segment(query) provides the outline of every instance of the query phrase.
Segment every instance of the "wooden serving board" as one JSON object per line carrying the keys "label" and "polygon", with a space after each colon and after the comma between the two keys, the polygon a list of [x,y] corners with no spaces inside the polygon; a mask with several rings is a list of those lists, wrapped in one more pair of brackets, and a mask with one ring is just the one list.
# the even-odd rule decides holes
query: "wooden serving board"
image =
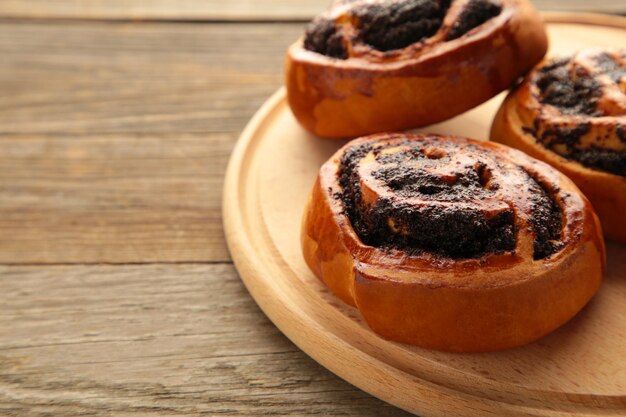
{"label": "wooden serving board", "polygon": [[[488,354],[450,354],[399,344],[382,339],[370,330],[356,310],[334,297],[306,266],[300,251],[300,222],[304,206],[320,165],[345,142],[320,139],[307,133],[296,123],[286,103],[284,90],[279,90],[256,114],[240,138],[228,168],[224,196],[224,220],[227,240],[238,271],[254,299],[275,324],[300,348],[334,373],[375,396],[404,409],[423,416],[558,416],[581,415],[626,416],[626,246],[608,244],[608,270],[602,288],[586,308],[566,325],[535,343],[519,348]],[[547,17],[552,53],[564,54],[589,46],[626,46],[626,18],[550,13]],[[502,99],[501,95],[479,107],[453,119],[422,130],[486,139],[492,118]]]}

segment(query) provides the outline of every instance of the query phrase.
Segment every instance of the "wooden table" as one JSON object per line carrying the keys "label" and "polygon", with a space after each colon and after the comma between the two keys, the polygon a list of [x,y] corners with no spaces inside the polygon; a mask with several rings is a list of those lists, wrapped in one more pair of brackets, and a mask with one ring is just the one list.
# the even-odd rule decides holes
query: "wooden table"
{"label": "wooden table", "polygon": [[[237,136],[257,107],[281,84],[282,57],[285,47],[301,33],[303,21],[322,8],[326,1],[112,0],[72,1],[6,0],[0,1],[0,319],[0,416],[78,415],[316,415],[395,416],[406,415],[340,380],[303,354],[269,322],[248,295],[232,265],[223,237],[220,208],[222,181],[227,160]],[[598,0],[594,2],[545,0],[537,3],[545,9],[588,7],[598,11],[626,13],[624,1]]]}

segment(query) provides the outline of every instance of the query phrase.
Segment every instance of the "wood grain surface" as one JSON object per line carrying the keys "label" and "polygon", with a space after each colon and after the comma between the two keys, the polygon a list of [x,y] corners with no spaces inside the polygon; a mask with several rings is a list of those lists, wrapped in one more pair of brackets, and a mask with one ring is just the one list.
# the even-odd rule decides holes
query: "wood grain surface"
{"label": "wood grain surface", "polygon": [[282,82],[283,55],[286,48],[302,32],[303,24],[207,24],[96,22],[3,22],[0,26],[0,90],[0,133],[129,133],[238,132],[261,104]]}
{"label": "wood grain surface", "polygon": [[[89,19],[139,19],[184,20],[230,20],[234,21],[249,20],[302,20],[309,19],[328,6],[331,0],[260,0],[256,1],[244,0],[231,0],[225,1],[213,0],[45,0],[3,0],[0,4],[0,17],[58,18]],[[611,13],[626,13],[626,4],[621,0],[534,0],[535,5],[543,10],[589,11]]]}
{"label": "wood grain surface", "polygon": [[[272,1],[124,0],[1,0],[0,5],[0,295],[0,416],[149,415],[307,415],[400,416],[407,415],[340,380],[297,349],[266,319],[242,285],[232,265],[223,239],[220,205],[225,164],[239,132],[260,104],[281,85],[283,49],[301,33],[303,23],[277,21],[305,19],[319,11],[327,1],[307,0]],[[623,1],[596,1],[589,8],[623,12]],[[586,2],[561,3],[572,10]],[[177,23],[172,20],[212,21],[208,23]],[[242,23],[246,20],[266,20],[274,23]],[[135,22],[154,18],[165,22]]]}
{"label": "wood grain surface", "polygon": [[307,415],[402,416],[406,414],[352,387],[318,365],[290,343],[258,309],[241,283],[232,265],[119,265],[115,266],[38,266],[0,267],[0,292],[3,296],[0,324],[0,416],[19,416],[134,415],[139,416],[225,415],[244,416],[265,414],[302,416]]}
{"label": "wood grain surface", "polygon": [[[207,25],[102,23],[4,23],[0,25],[0,183],[0,263],[183,262],[229,261],[221,227],[220,205],[223,174],[230,151],[241,128],[267,96],[282,83],[282,52],[301,30],[301,24],[215,24]],[[230,49],[225,44],[225,39],[234,43]]]}
{"label": "wood grain surface", "polygon": [[224,262],[230,259],[223,239],[220,210],[222,178],[235,136],[227,133],[182,134],[67,134],[7,135],[0,138],[0,197],[3,201],[0,219],[0,262],[7,264],[182,262]]}

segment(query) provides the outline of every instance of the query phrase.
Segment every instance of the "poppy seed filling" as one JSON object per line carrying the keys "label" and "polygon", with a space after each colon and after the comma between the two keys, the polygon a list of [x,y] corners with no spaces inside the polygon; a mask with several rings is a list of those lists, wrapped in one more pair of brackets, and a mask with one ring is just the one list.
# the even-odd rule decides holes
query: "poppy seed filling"
{"label": "poppy seed filling", "polygon": [[432,36],[438,31],[442,24],[443,18],[449,6],[448,2],[441,2],[434,0],[409,0],[405,1],[387,1],[379,3],[367,4],[355,9],[354,13],[358,20],[359,29],[363,42],[380,51],[389,51],[403,48]]}
{"label": "poppy seed filling", "polygon": [[[379,51],[385,52],[401,49],[423,41],[433,36],[442,28],[443,22],[453,0],[383,0],[378,2],[356,5],[349,11],[358,30],[357,40]],[[341,28],[329,17],[319,16],[307,26],[304,39],[304,48],[333,58],[348,59],[347,47],[342,39]],[[460,37],[501,13],[502,6],[497,0],[470,0],[465,4],[458,17],[453,23],[445,36],[445,40],[452,40]]]}
{"label": "poppy seed filling", "polygon": [[[536,81],[539,92],[538,98],[541,104],[557,107],[562,115],[577,116],[591,118],[608,116],[599,104],[604,90],[597,77],[605,77],[618,85],[626,76],[626,69],[607,53],[601,53],[593,57],[596,68],[592,71],[574,64],[570,58],[556,60],[540,69]],[[597,146],[581,146],[582,138],[591,130],[591,122],[583,120],[578,126],[572,128],[549,122],[549,117],[542,117],[544,124],[541,130],[537,119],[534,128],[526,128],[525,131],[532,134],[543,146],[554,151],[587,167],[626,177],[626,153]],[[622,124],[615,127],[615,133],[622,142],[626,143],[625,126]]]}
{"label": "poppy seed filling", "polygon": [[307,25],[304,40],[304,48],[333,58],[343,59],[347,59],[347,52],[343,45],[341,36],[332,20],[322,17],[318,17]]}
{"label": "poppy seed filling", "polygon": [[[394,153],[384,153],[385,145],[359,145],[347,149],[340,161],[339,183],[342,190],[337,196],[343,203],[344,211],[356,233],[364,244],[385,249],[399,249],[411,255],[429,253],[448,258],[475,258],[490,254],[515,250],[517,235],[514,209],[507,208],[491,213],[480,206],[480,200],[494,197],[494,193],[501,186],[492,179],[492,169],[499,169],[490,158],[463,166],[454,165],[453,174],[442,176],[436,174],[435,166],[451,163],[449,156],[462,150],[444,146],[447,155],[428,155],[428,149],[415,140],[400,143],[406,150]],[[525,175],[532,195],[532,215],[529,222],[535,232],[534,259],[542,259],[559,250],[562,219],[559,207],[544,188],[532,177],[520,168],[520,175]],[[373,203],[364,201],[361,178],[359,174],[360,161],[369,153],[375,154],[377,168],[371,171],[371,176],[390,190]]]}

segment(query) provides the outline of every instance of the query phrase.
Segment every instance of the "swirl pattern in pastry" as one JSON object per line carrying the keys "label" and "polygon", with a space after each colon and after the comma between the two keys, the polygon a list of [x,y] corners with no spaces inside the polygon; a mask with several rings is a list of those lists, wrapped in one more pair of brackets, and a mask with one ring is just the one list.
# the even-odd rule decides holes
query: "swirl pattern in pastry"
{"label": "swirl pattern in pastry", "polygon": [[296,118],[304,128],[318,135],[328,137],[351,137],[384,131],[399,130],[431,124],[449,118],[478,105],[510,86],[543,57],[547,48],[547,40],[543,22],[529,0],[355,0],[351,1],[336,1],[330,9],[310,23],[303,37],[288,49],[286,59],[286,82],[288,102]]}
{"label": "swirl pattern in pastry", "polygon": [[543,336],[569,319],[588,301],[599,286],[604,266],[604,249],[600,227],[592,207],[572,182],[549,166],[505,146],[455,137],[405,134],[381,134],[352,141],[333,156],[321,169],[303,220],[302,240],[304,257],[311,269],[338,297],[359,308],[372,330],[392,340],[451,351],[488,351],[524,344]]}
{"label": "swirl pattern in pastry", "polygon": [[580,51],[569,57],[553,59],[538,65],[515,90],[511,92],[504,102],[494,121],[491,139],[521,149],[533,156],[551,164],[571,178],[589,198],[599,214],[608,237],[626,242],[626,225],[621,218],[626,206],[626,50],[593,48]]}
{"label": "swirl pattern in pastry", "polygon": [[307,27],[304,39],[304,48],[308,50],[339,59],[362,58],[373,60],[387,59],[403,54],[398,51],[411,46],[412,54],[420,50],[428,50],[438,43],[459,38],[499,14],[503,8],[499,0],[388,0],[362,1],[342,2],[328,12],[314,19]]}

